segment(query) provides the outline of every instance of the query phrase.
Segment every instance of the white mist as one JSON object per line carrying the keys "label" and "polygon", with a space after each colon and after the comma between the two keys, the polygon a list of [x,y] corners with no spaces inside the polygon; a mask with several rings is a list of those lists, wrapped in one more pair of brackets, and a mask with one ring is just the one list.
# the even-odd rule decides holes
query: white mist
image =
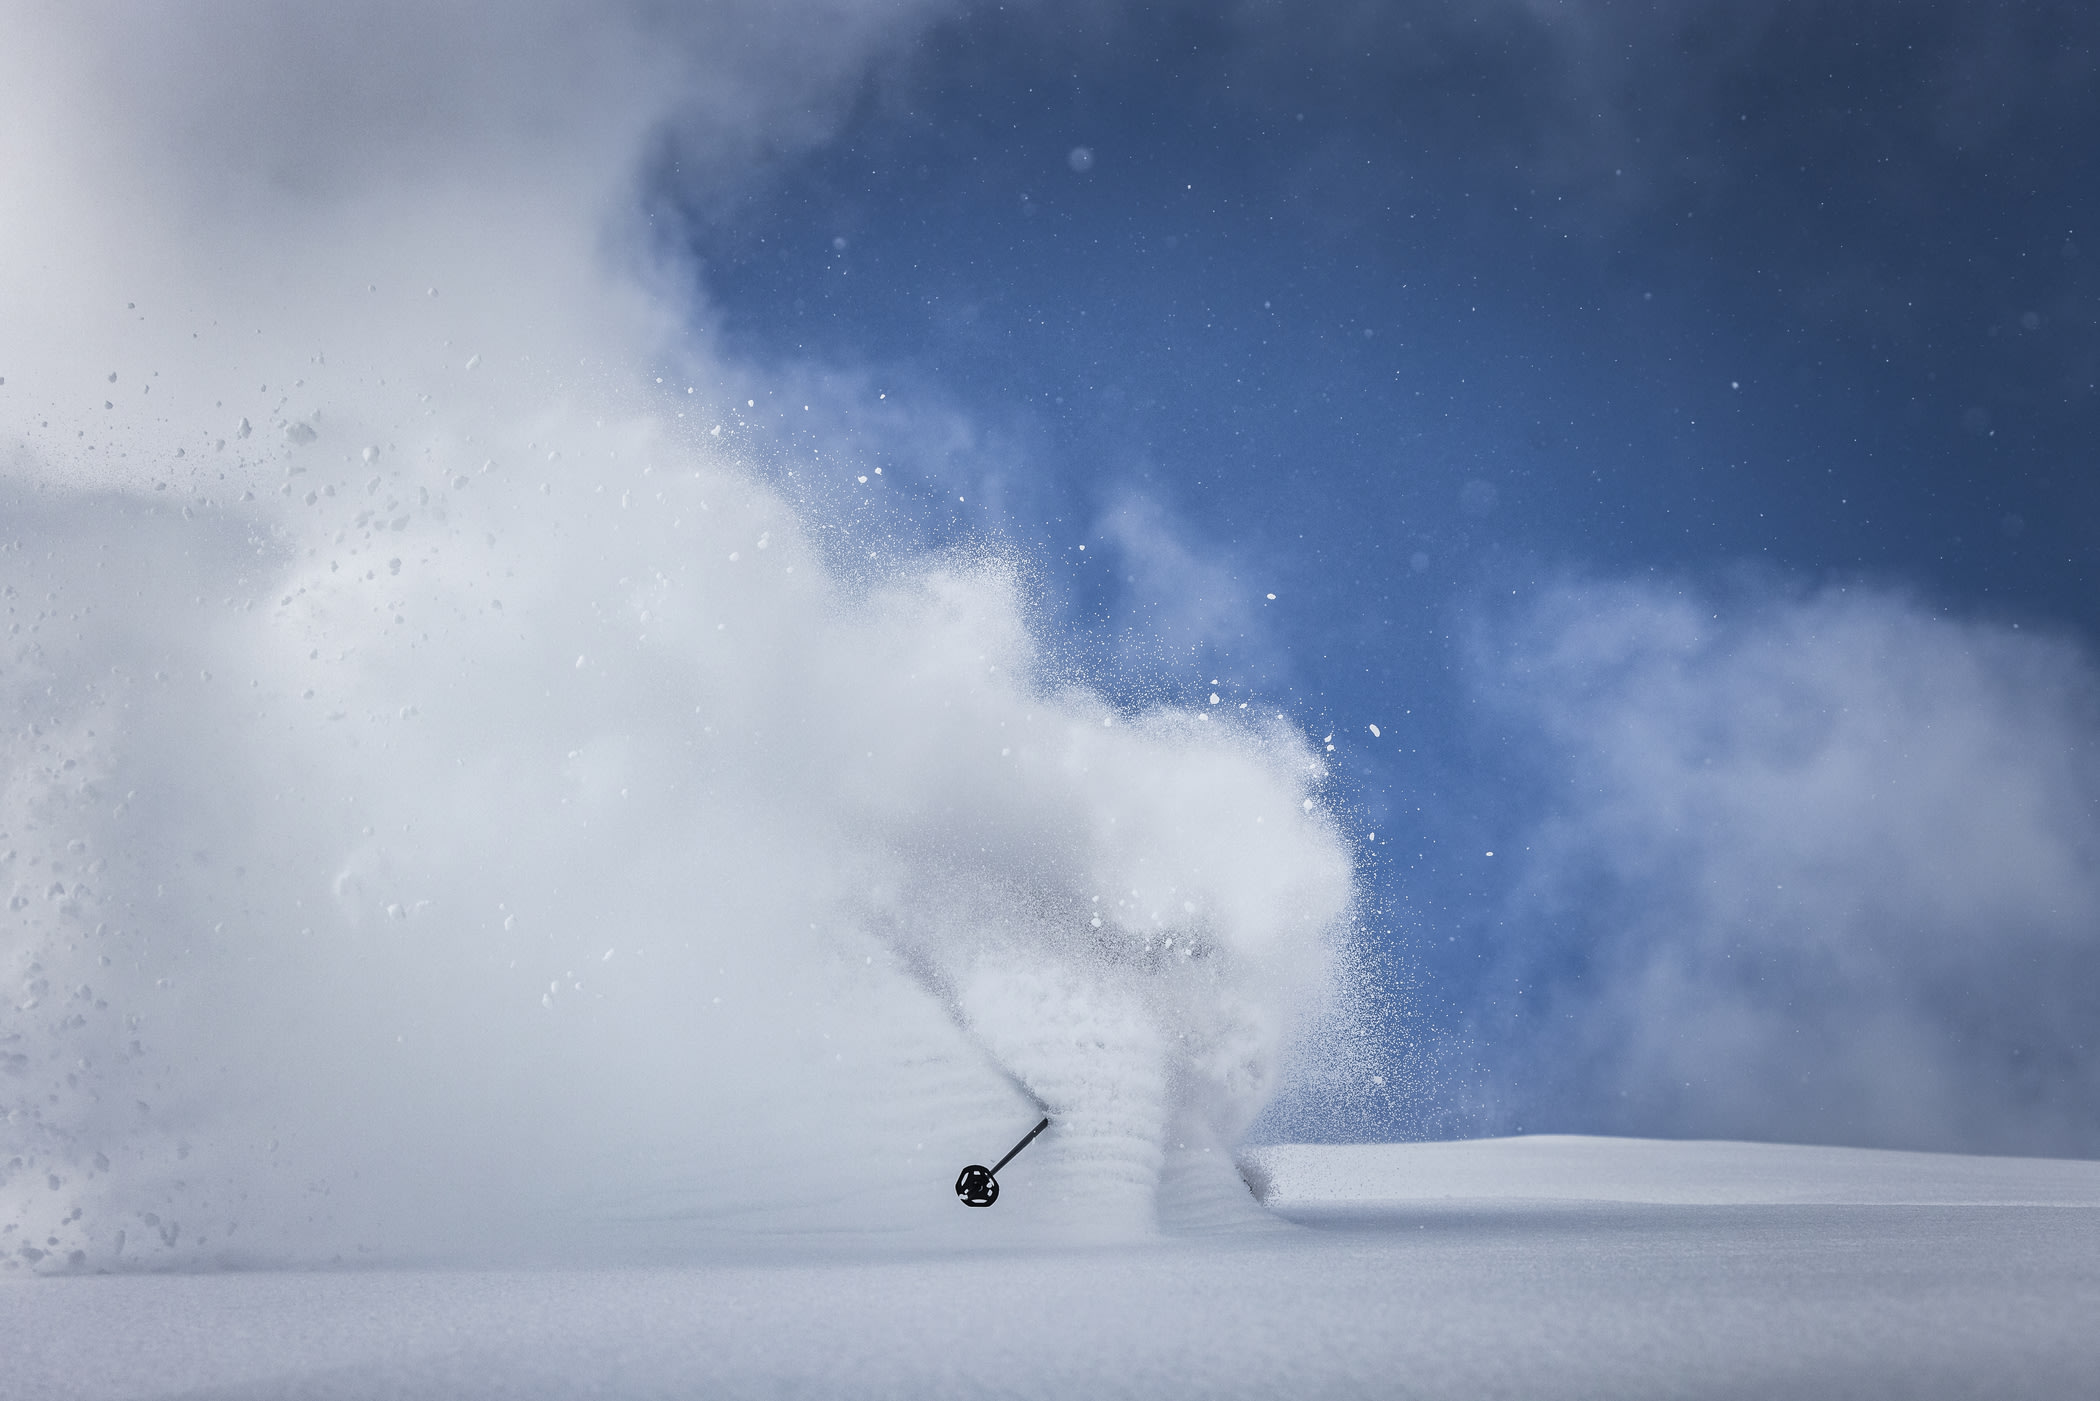
{"label": "white mist", "polygon": [[[1337,829],[1303,805],[1322,771],[1297,734],[1168,710],[1120,714],[1044,657],[1025,562],[993,553],[923,560],[802,517],[737,455],[763,445],[691,417],[744,375],[677,337],[678,301],[654,292],[631,223],[607,215],[678,67],[608,20],[560,86],[537,67],[579,16],[536,10],[490,72],[444,52],[401,58],[332,21],[317,40],[396,106],[360,145],[332,78],[317,97],[267,64],[307,53],[280,34],[236,66],[232,115],[162,73],[255,14],[222,6],[194,34],[161,15],[132,31],[42,19],[10,68],[17,181],[6,210],[40,276],[11,284],[1,336],[7,634],[0,683],[0,886],[10,904],[0,958],[0,1252],[12,1268],[129,1268],[225,1262],[673,1257],[755,1234],[946,1242],[1143,1234],[1233,1190],[1226,1153],[1276,1090],[1293,1046],[1338,1006],[1354,877]],[[1057,1124],[1012,1166],[996,1212],[964,1212],[949,1191],[957,1167],[993,1158],[1034,1121],[1038,1099]],[[431,98],[455,77],[494,106]],[[654,365],[710,397],[659,394]]]}

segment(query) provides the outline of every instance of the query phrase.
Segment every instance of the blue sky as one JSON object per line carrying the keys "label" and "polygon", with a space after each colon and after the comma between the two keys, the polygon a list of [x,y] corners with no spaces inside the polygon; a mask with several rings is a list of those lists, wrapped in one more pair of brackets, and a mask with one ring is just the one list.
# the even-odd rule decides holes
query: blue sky
{"label": "blue sky", "polygon": [[[1066,635],[1138,698],[1275,702],[1334,744],[1336,797],[1354,814],[1377,927],[1415,1006],[1420,1094],[1391,1108],[1393,1130],[1595,1128],[2092,1152],[2092,1002],[2033,1015],[2034,983],[2095,970],[2084,885],[2038,915],[1987,901],[1948,937],[1980,960],[1948,984],[1904,982],[1915,956],[1832,976],[1808,949],[1900,945],[1940,917],[1906,907],[1867,919],[1862,897],[2001,838],[1962,833],[1964,784],[2030,785],[2074,816],[2050,838],[2088,850],[2100,339],[2100,85],[2091,15],[2073,5],[1539,6],[1431,3],[1364,6],[965,7],[872,68],[830,136],[722,181],[694,178],[674,128],[650,169],[658,237],[696,266],[708,324],[730,356],[815,391],[814,411],[930,541],[993,534],[1040,561]],[[1682,960],[1688,936],[1626,933],[1716,859],[1844,806],[1815,774],[1844,741],[1820,730],[1741,783],[1809,785],[1751,817],[1662,811],[1663,780],[1611,768],[1607,735],[1697,733],[1702,768],[1763,752],[1721,679],[1744,670],[1781,724],[1831,711],[1818,687],[1883,696],[1854,787],[1878,792],[1900,772],[1955,770],[1928,835],[1888,835],[1827,870],[1798,850],[1755,857],[1773,887],[1816,865],[1822,893],[1730,935],[1776,991],[1729,1003],[1755,1053],[1697,1059],[1712,1091],[1678,1095],[1684,1058],[1638,1047],[1699,1043],[1689,992],[1662,1014],[1621,1005],[1624,988]],[[1721,1084],[1795,1073],[1772,1047],[1806,1037],[1858,1073],[1822,1098]],[[1962,718],[1981,734],[2043,735],[2023,769],[1992,748],[1938,749]],[[2040,634],[2045,677],[2020,687],[1976,658]],[[1604,849],[1570,842],[1629,803],[1662,824]],[[1938,1067],[1912,1095],[1890,1093],[1883,1056]],[[1848,1041],[1866,1003],[1898,1006],[1888,1038]],[[1663,837],[1695,844],[1659,870],[1626,853]],[[1619,640],[1571,664],[1572,617]],[[1660,718],[1640,708],[1665,684],[1691,709]],[[1655,648],[1662,679],[1624,690]],[[1953,719],[1920,698],[1971,695]],[[1710,931],[1747,915],[1686,912]]]}

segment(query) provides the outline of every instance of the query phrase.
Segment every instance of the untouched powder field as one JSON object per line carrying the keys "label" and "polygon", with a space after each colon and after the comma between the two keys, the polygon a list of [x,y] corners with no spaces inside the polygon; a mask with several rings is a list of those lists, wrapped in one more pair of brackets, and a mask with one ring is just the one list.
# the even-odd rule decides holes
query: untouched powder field
{"label": "untouched powder field", "polygon": [[[2100,1164],[1749,1144],[1552,1137],[1437,1144],[1253,1148],[1241,1160],[1271,1210],[1217,1201],[1206,1216],[1148,1241],[1109,1247],[915,1251],[893,1239],[754,1237],[684,1267],[541,1271],[367,1270],[13,1278],[0,1288],[0,1387],[16,1398],[711,1397],[2090,1397],[2100,1359]],[[1025,1157],[1004,1175],[1010,1196],[1030,1191]]]}

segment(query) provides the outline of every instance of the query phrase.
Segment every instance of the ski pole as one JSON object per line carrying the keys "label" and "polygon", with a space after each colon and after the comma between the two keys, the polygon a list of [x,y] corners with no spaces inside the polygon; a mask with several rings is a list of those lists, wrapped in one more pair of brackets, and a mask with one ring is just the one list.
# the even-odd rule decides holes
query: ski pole
{"label": "ski pole", "polygon": [[999,1189],[995,1174],[1004,1167],[1050,1125],[1051,1120],[1047,1115],[990,1169],[974,1164],[965,1167],[959,1175],[955,1187],[957,1196],[967,1205],[973,1207],[989,1207],[998,1199]]}

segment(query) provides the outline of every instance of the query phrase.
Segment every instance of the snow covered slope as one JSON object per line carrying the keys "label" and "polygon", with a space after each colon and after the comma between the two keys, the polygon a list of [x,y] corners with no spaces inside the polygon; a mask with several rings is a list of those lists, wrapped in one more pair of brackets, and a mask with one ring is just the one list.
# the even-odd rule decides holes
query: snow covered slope
{"label": "snow covered slope", "polygon": [[1689,1205],[1841,1204],[2100,1207],[2100,1162],[1998,1157],[1721,1141],[1669,1141],[1540,1134],[1516,1138],[1395,1145],[1281,1145],[1248,1149],[1239,1156],[1243,1173],[1268,1205],[1285,1212],[1333,1204],[1459,1200],[1589,1201]]}
{"label": "snow covered slope", "polygon": [[1742,1144],[1553,1139],[1397,1146],[1259,1149],[1247,1154],[1285,1225],[1172,1236],[1116,1248],[906,1252],[844,1237],[668,1269],[537,1272],[363,1271],[10,1279],[0,1290],[0,1392],[11,1398],[755,1396],[1008,1397],[2092,1397],[2100,1354],[2100,1163],[1984,1159]]}

